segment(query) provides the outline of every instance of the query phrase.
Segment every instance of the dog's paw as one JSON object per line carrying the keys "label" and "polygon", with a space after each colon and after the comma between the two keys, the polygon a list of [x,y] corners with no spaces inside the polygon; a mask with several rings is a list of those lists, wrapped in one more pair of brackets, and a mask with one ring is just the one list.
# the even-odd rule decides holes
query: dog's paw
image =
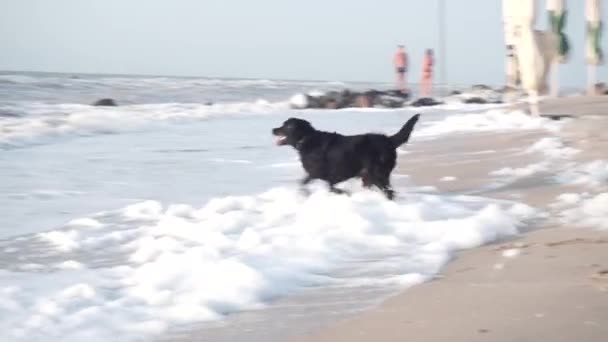
{"label": "dog's paw", "polygon": [[390,189],[387,189],[383,191],[388,200],[395,200],[396,192]]}
{"label": "dog's paw", "polygon": [[330,190],[333,193],[341,195],[345,195],[349,196],[352,194],[348,191],[333,187],[331,187]]}

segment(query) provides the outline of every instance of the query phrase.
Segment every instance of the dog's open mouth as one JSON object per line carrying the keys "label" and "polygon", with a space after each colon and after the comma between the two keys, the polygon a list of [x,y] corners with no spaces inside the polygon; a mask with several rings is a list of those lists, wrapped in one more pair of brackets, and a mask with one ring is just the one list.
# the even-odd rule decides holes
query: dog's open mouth
{"label": "dog's open mouth", "polygon": [[282,135],[278,135],[276,139],[276,144],[278,145],[282,145],[286,144],[287,137]]}

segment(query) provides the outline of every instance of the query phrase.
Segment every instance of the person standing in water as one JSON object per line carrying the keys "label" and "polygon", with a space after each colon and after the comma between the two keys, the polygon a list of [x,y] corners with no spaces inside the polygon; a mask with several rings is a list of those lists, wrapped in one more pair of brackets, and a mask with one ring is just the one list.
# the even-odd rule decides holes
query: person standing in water
{"label": "person standing in water", "polygon": [[423,64],[422,77],[421,84],[420,97],[431,97],[432,93],[433,69],[434,62],[433,51],[432,49],[427,49],[424,56],[423,60]]}
{"label": "person standing in water", "polygon": [[394,57],[393,62],[396,72],[396,82],[397,88],[403,92],[407,91],[406,90],[407,82],[406,78],[406,74],[408,67],[408,57],[406,53],[403,45],[399,45]]}

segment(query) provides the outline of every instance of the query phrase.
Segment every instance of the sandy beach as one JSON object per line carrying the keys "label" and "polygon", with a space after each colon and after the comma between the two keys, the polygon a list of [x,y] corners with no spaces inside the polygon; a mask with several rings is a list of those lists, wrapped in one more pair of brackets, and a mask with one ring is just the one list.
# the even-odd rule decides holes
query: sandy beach
{"label": "sandy beach", "polygon": [[0,193],[0,342],[249,342],[388,341],[608,342],[608,69],[605,64],[605,1],[514,0],[342,2],[162,1],[26,1],[0,1]]}
{"label": "sandy beach", "polygon": [[[209,341],[330,341],[475,340],[605,340],[606,303],[608,204],[607,118],[601,111],[607,105],[596,98],[572,97],[544,103],[548,117],[533,117],[503,104],[463,104],[459,98],[449,98],[444,105],[429,108],[326,110],[287,110],[284,102],[188,104],[203,80],[117,78],[9,75],[4,78],[35,95],[28,101],[0,104],[0,110],[14,115],[3,119],[3,137],[0,245],[0,325],[6,331],[1,341]],[[302,117],[323,130],[352,134],[371,131],[393,133],[418,111],[422,115],[409,144],[398,149],[399,164],[391,176],[398,198],[390,202],[378,191],[364,189],[358,179],[338,185],[352,193],[348,196],[333,195],[321,181],[310,185],[310,196],[303,196],[297,187],[303,171],[295,150],[277,147],[269,129],[292,116]],[[57,96],[45,90],[49,82],[60,87],[71,83],[97,84],[100,90],[132,85],[141,104],[104,108],[69,102],[85,94],[65,92],[59,103],[39,103],[40,95]],[[220,82],[235,99],[267,95],[265,81],[261,90],[249,80]],[[159,94],[175,88],[182,97],[178,103],[149,103],[150,83],[155,83]],[[289,95],[301,87],[324,87],[294,82],[289,89],[283,82],[272,86]],[[244,90],[230,93],[236,84]]]}
{"label": "sandy beach", "polygon": [[583,170],[589,165],[596,165],[606,158],[608,147],[608,117],[604,112],[608,107],[607,98],[572,97],[545,101],[541,108],[544,114],[572,115],[556,133],[549,130],[480,133],[451,136],[444,141],[412,142],[400,163],[397,172],[409,175],[412,182],[435,187],[438,191],[459,194],[472,194],[501,199],[516,199],[534,207],[543,213],[534,224],[515,238],[501,241],[475,249],[462,252],[432,281],[414,287],[361,314],[298,338],[294,341],[547,341],[605,341],[608,336],[608,239],[608,232],[602,220],[590,221],[584,216],[590,212],[569,208],[564,199],[568,196],[594,198],[607,190],[608,183],[601,177],[591,180]]}

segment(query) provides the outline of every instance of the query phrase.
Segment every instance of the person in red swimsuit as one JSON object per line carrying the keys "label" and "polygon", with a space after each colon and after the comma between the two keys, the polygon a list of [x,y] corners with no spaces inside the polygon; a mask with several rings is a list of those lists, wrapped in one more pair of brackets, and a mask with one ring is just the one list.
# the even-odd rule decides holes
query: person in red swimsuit
{"label": "person in red swimsuit", "polygon": [[395,68],[396,74],[396,82],[397,88],[405,93],[407,84],[406,75],[408,67],[408,57],[403,45],[399,45],[393,59],[393,63]]}
{"label": "person in red swimsuit", "polygon": [[423,67],[421,85],[420,97],[430,97],[432,94],[432,89],[433,67],[434,63],[433,50],[431,49],[427,49],[424,56],[423,61]]}

